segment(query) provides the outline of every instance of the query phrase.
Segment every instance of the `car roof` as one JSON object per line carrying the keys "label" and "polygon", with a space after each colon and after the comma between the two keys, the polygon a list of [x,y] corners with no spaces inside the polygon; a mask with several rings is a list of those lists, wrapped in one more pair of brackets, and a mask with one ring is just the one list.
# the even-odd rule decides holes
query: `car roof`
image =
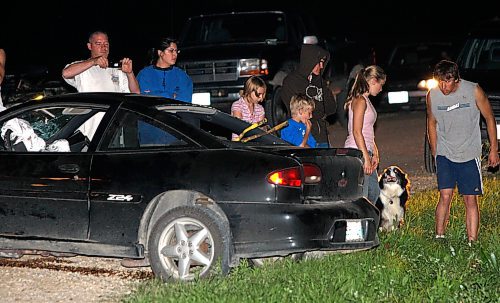
{"label": "car roof", "polygon": [[77,93],[71,93],[46,97],[40,101],[31,101],[34,102],[73,102],[92,103],[102,105],[118,105],[122,103],[141,106],[142,107],[156,107],[165,110],[180,111],[181,109],[185,111],[193,111],[195,110],[207,112],[212,112],[216,109],[209,107],[207,107],[168,98],[157,96],[144,95],[128,93],[100,92],[81,92]]}

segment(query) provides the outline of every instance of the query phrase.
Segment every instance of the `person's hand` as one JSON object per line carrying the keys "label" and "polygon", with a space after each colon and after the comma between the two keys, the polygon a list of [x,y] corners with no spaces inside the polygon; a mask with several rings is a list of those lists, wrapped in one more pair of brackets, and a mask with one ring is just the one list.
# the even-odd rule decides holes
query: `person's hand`
{"label": "person's hand", "polygon": [[336,96],[342,92],[342,88],[340,87],[334,86],[330,86],[331,91],[334,97],[335,96]]}
{"label": "person's hand", "polygon": [[307,119],[303,122],[306,126],[306,130],[309,131],[311,130],[312,124],[310,120],[311,119]]}
{"label": "person's hand", "polygon": [[379,157],[377,155],[373,155],[375,156],[372,156],[371,161],[372,167],[372,171],[376,170],[380,162]]}
{"label": "person's hand", "polygon": [[98,56],[100,57],[93,58],[94,62],[94,65],[97,65],[102,68],[107,68],[109,63],[107,58],[102,56]]}
{"label": "person's hand", "polygon": [[363,168],[365,175],[371,175],[373,171],[373,167],[371,161],[369,160],[367,161],[365,161],[363,165]]}
{"label": "person's hand", "polygon": [[372,158],[370,155],[366,154],[365,156],[364,154],[363,169],[365,174],[367,175],[371,175],[373,171]]}
{"label": "person's hand", "polygon": [[124,58],[120,61],[122,64],[121,70],[125,73],[128,74],[133,72],[132,61],[130,58]]}
{"label": "person's hand", "polygon": [[488,158],[488,165],[493,168],[498,166],[500,163],[500,159],[498,153],[499,152],[491,151],[490,152]]}

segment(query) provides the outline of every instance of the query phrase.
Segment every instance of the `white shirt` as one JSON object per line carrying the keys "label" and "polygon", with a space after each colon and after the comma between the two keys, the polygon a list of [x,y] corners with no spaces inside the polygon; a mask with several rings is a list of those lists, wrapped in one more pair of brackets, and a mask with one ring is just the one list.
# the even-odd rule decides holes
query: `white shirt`
{"label": "white shirt", "polygon": [[120,68],[102,68],[96,65],[77,75],[73,78],[68,79],[64,78],[66,82],[76,88],[78,92],[117,92],[130,93],[127,76]]}
{"label": "white shirt", "polygon": [[[119,92],[130,93],[126,74],[118,68],[102,68],[96,65],[77,75],[73,78],[68,79],[64,78],[66,82],[76,88],[78,92]],[[104,113],[97,113],[78,128],[80,131],[91,140],[92,140],[94,134],[104,115]],[[82,62],[82,61],[73,62],[73,63]]]}

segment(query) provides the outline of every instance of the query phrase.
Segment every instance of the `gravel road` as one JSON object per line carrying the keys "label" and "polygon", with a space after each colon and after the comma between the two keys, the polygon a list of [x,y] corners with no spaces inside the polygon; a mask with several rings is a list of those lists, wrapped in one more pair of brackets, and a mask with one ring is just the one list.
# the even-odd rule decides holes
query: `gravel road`
{"label": "gravel road", "polygon": [[149,268],[128,269],[120,266],[120,259],[87,257],[44,257],[36,255],[26,255],[19,259],[0,259],[0,279],[2,283],[0,287],[0,297],[4,303],[15,302],[37,302],[41,303],[58,302],[119,302],[121,297],[132,292],[135,287],[140,281],[154,278]]}

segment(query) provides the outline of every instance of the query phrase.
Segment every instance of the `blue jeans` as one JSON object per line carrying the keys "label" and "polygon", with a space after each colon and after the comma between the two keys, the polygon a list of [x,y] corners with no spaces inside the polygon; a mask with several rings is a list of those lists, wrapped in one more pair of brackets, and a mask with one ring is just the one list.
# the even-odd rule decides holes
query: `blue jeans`
{"label": "blue jeans", "polygon": [[371,175],[364,175],[363,196],[366,197],[373,205],[376,202],[380,194],[380,189],[378,181],[378,171],[374,170]]}
{"label": "blue jeans", "polygon": [[[380,194],[380,189],[378,181],[378,171],[374,170],[371,175],[364,175],[363,196],[367,198],[373,204],[375,204]],[[373,152],[369,151],[370,156],[373,156]]]}
{"label": "blue jeans", "polygon": [[319,142],[316,144],[316,148],[328,148],[330,147],[328,142]]}

